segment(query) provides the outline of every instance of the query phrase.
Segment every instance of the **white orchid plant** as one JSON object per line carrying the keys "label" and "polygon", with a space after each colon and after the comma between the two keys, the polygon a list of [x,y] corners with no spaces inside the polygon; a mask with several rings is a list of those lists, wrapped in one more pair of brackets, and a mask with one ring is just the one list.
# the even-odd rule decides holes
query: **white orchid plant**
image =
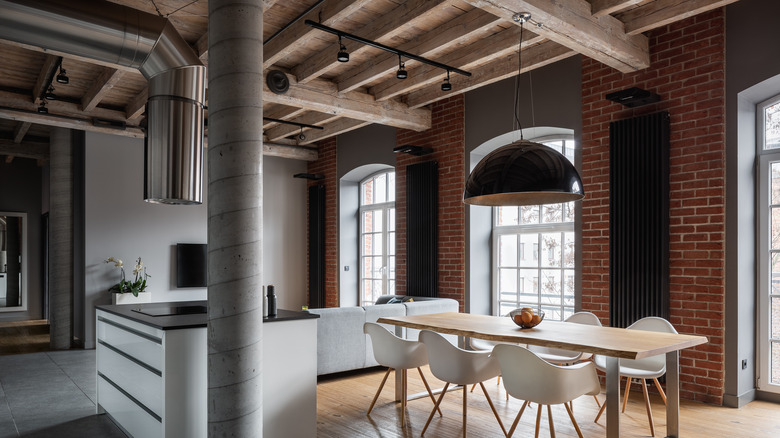
{"label": "white orchid plant", "polygon": [[109,292],[124,293],[131,293],[137,297],[139,293],[144,291],[147,286],[147,278],[152,276],[147,274],[146,267],[143,263],[141,257],[137,259],[136,264],[133,270],[134,279],[131,281],[126,279],[123,261],[117,258],[110,257],[103,262],[106,263],[113,263],[115,267],[119,267],[121,274],[121,278],[118,283],[109,288]]}

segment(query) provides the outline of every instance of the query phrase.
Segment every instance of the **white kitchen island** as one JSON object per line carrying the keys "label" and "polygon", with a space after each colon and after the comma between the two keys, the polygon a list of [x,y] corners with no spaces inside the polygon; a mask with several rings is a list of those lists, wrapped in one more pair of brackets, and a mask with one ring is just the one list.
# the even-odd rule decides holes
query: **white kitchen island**
{"label": "white kitchen island", "polygon": [[[205,301],[97,306],[97,413],[105,413],[131,437],[179,437],[198,438],[207,436],[207,353]],[[276,318],[263,318],[263,436],[316,436],[316,362],[317,314],[280,310]]]}

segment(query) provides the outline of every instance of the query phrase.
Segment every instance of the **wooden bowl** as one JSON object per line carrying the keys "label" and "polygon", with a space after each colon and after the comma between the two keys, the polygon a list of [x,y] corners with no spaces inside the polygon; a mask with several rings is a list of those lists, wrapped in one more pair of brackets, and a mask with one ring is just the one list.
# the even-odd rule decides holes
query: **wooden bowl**
{"label": "wooden bowl", "polygon": [[541,323],[545,315],[544,311],[536,311],[531,308],[525,307],[527,308],[520,308],[510,311],[508,315],[515,324],[522,328],[531,328],[536,326]]}

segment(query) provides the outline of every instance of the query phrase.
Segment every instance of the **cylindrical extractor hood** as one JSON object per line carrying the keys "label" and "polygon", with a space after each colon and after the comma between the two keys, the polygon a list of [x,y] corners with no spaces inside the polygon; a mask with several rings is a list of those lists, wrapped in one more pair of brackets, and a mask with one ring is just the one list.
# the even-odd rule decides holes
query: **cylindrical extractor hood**
{"label": "cylindrical extractor hood", "polygon": [[174,204],[198,204],[202,202],[203,147],[203,122],[205,99],[205,68],[188,44],[176,31],[167,19],[110,2],[83,0],[0,0],[0,38],[124,66],[137,68],[149,81],[145,151],[145,199],[150,202]]}

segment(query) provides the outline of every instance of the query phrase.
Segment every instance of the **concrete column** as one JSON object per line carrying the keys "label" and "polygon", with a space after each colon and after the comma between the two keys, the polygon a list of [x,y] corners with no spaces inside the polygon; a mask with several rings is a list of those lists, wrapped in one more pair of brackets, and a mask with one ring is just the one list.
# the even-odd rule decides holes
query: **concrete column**
{"label": "concrete column", "polygon": [[55,349],[70,349],[73,336],[73,260],[74,254],[73,225],[73,153],[70,130],[62,128],[52,128],[50,135],[50,156],[49,247],[49,260],[48,264],[49,278],[50,348]]}
{"label": "concrete column", "polygon": [[262,47],[263,0],[209,0],[209,54],[208,217],[209,284],[208,289],[208,425],[210,437],[261,437],[263,428],[262,405],[262,131],[263,52]]}

